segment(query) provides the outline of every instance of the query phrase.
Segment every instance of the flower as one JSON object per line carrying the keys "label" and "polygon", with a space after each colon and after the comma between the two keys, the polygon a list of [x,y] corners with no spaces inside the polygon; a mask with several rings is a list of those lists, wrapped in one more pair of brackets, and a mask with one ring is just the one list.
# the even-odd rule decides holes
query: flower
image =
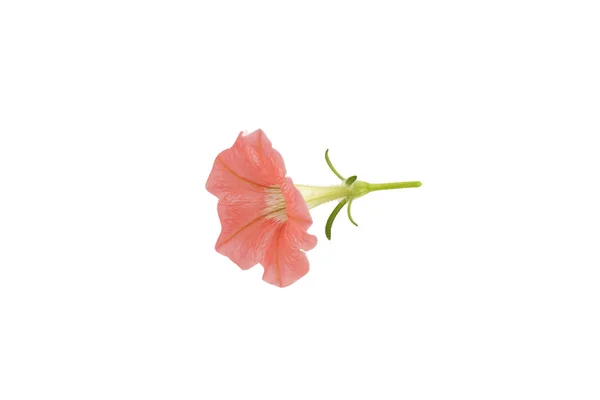
{"label": "flower", "polygon": [[290,285],[306,274],[310,268],[305,252],[317,246],[317,238],[306,232],[312,223],[307,204],[299,191],[294,185],[291,178],[287,177],[284,162],[279,152],[274,149],[263,131],[259,129],[249,134],[241,131],[233,146],[217,155],[205,188],[220,200],[217,207],[222,229],[215,246],[216,251],[228,257],[242,269],[248,269],[259,263],[264,267],[263,280],[276,286],[283,287]]}
{"label": "flower", "polygon": [[242,269],[248,269],[259,263],[264,267],[263,280],[279,287],[289,286],[308,273],[309,265],[305,252],[317,245],[317,238],[306,232],[313,222],[308,210],[334,200],[340,200],[328,219],[325,228],[326,237],[331,240],[331,228],[336,217],[346,203],[349,220],[358,227],[351,214],[351,207],[354,200],[374,191],[420,187],[422,182],[416,181],[373,184],[358,180],[356,175],[345,178],[333,167],[326,150],[325,159],[330,169],[340,180],[338,185],[322,187],[293,184],[291,178],[287,177],[284,163],[280,153],[273,149],[271,143],[262,130],[258,129],[250,134],[241,131],[233,146],[217,155],[205,188],[220,200],[217,207],[222,229],[214,249],[228,257]]}

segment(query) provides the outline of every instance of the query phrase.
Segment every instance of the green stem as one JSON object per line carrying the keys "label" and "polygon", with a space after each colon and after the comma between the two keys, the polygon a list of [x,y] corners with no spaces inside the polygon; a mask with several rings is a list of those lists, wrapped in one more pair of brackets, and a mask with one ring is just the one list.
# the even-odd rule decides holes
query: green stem
{"label": "green stem", "polygon": [[405,188],[415,188],[421,186],[421,182],[417,181],[411,181],[409,182],[395,182],[375,184],[368,184],[369,191],[386,190]]}

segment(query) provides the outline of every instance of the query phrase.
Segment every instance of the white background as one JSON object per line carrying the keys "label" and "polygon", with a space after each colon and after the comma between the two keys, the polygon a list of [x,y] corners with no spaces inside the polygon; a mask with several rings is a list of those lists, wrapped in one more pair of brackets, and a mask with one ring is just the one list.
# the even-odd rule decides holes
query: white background
{"label": "white background", "polygon": [[[2,1],[0,17],[0,399],[600,399],[600,346],[598,138],[600,131],[600,33],[597,1],[381,2],[164,2],[150,1],[56,2]],[[336,184],[322,157],[327,147],[339,172],[370,182],[422,180],[422,188],[369,194],[352,206],[358,229],[341,213],[333,228],[333,241],[326,240],[323,227],[334,203],[315,208],[311,230],[320,242],[309,254],[311,273],[284,290],[262,282],[260,265],[244,272],[213,250],[220,229],[215,199],[203,188],[217,153],[232,145],[239,131],[262,128],[285,158],[288,174],[299,184]]]}

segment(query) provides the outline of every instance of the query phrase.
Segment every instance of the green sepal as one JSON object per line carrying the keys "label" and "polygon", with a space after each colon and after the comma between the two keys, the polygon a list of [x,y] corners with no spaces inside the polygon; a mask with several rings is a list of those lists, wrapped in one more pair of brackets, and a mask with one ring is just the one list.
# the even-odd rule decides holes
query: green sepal
{"label": "green sepal", "polygon": [[357,177],[355,174],[354,176],[352,176],[347,179],[346,178],[345,184],[349,186],[353,184],[356,181]]}
{"label": "green sepal", "polygon": [[340,180],[344,181],[346,179],[342,177],[333,166],[329,158],[328,153],[329,150],[327,148],[325,155],[326,162],[329,167],[332,171]]}
{"label": "green sepal", "polygon": [[340,211],[347,202],[347,199],[342,199],[334,209],[330,215],[327,221],[325,229],[326,236],[328,240],[331,240],[331,231],[332,225],[336,217]]}
{"label": "green sepal", "polygon": [[350,199],[350,201],[348,203],[347,213],[348,211],[348,217],[351,223],[358,227],[358,225],[353,219],[351,213],[351,207],[353,199]]}

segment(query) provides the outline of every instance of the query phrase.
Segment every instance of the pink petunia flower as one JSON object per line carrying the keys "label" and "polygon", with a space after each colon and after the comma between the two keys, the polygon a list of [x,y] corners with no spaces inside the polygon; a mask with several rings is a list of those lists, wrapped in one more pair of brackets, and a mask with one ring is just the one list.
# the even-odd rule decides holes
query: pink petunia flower
{"label": "pink petunia flower", "polygon": [[301,194],[295,187],[291,178],[287,177],[284,162],[279,152],[272,148],[272,144],[261,129],[249,134],[240,133],[234,145],[217,156],[211,173],[206,184],[207,190],[219,198],[218,211],[222,226],[222,230],[215,247],[218,252],[228,257],[243,269],[247,269],[259,263],[265,268],[263,278],[266,282],[282,287],[290,285],[307,273],[309,269],[309,263],[304,252],[314,248],[318,238],[306,232],[312,223],[308,207]]}
{"label": "pink petunia flower", "polygon": [[217,155],[205,188],[219,199],[218,212],[222,229],[214,249],[228,257],[242,269],[248,269],[259,263],[264,267],[263,280],[279,287],[288,286],[308,273],[309,263],[305,253],[316,246],[318,238],[306,232],[313,222],[308,209],[333,200],[341,200],[327,221],[326,234],[330,240],[332,223],[343,206],[348,202],[348,215],[352,223],[356,224],[352,218],[350,208],[353,200],[372,191],[421,186],[420,182],[399,182],[383,184],[371,184],[356,180],[356,175],[345,180],[333,167],[326,152],[325,158],[330,168],[343,183],[326,187],[294,185],[291,178],[287,177],[284,162],[279,152],[274,149],[263,131],[259,129],[249,134],[241,132],[233,146]]}

